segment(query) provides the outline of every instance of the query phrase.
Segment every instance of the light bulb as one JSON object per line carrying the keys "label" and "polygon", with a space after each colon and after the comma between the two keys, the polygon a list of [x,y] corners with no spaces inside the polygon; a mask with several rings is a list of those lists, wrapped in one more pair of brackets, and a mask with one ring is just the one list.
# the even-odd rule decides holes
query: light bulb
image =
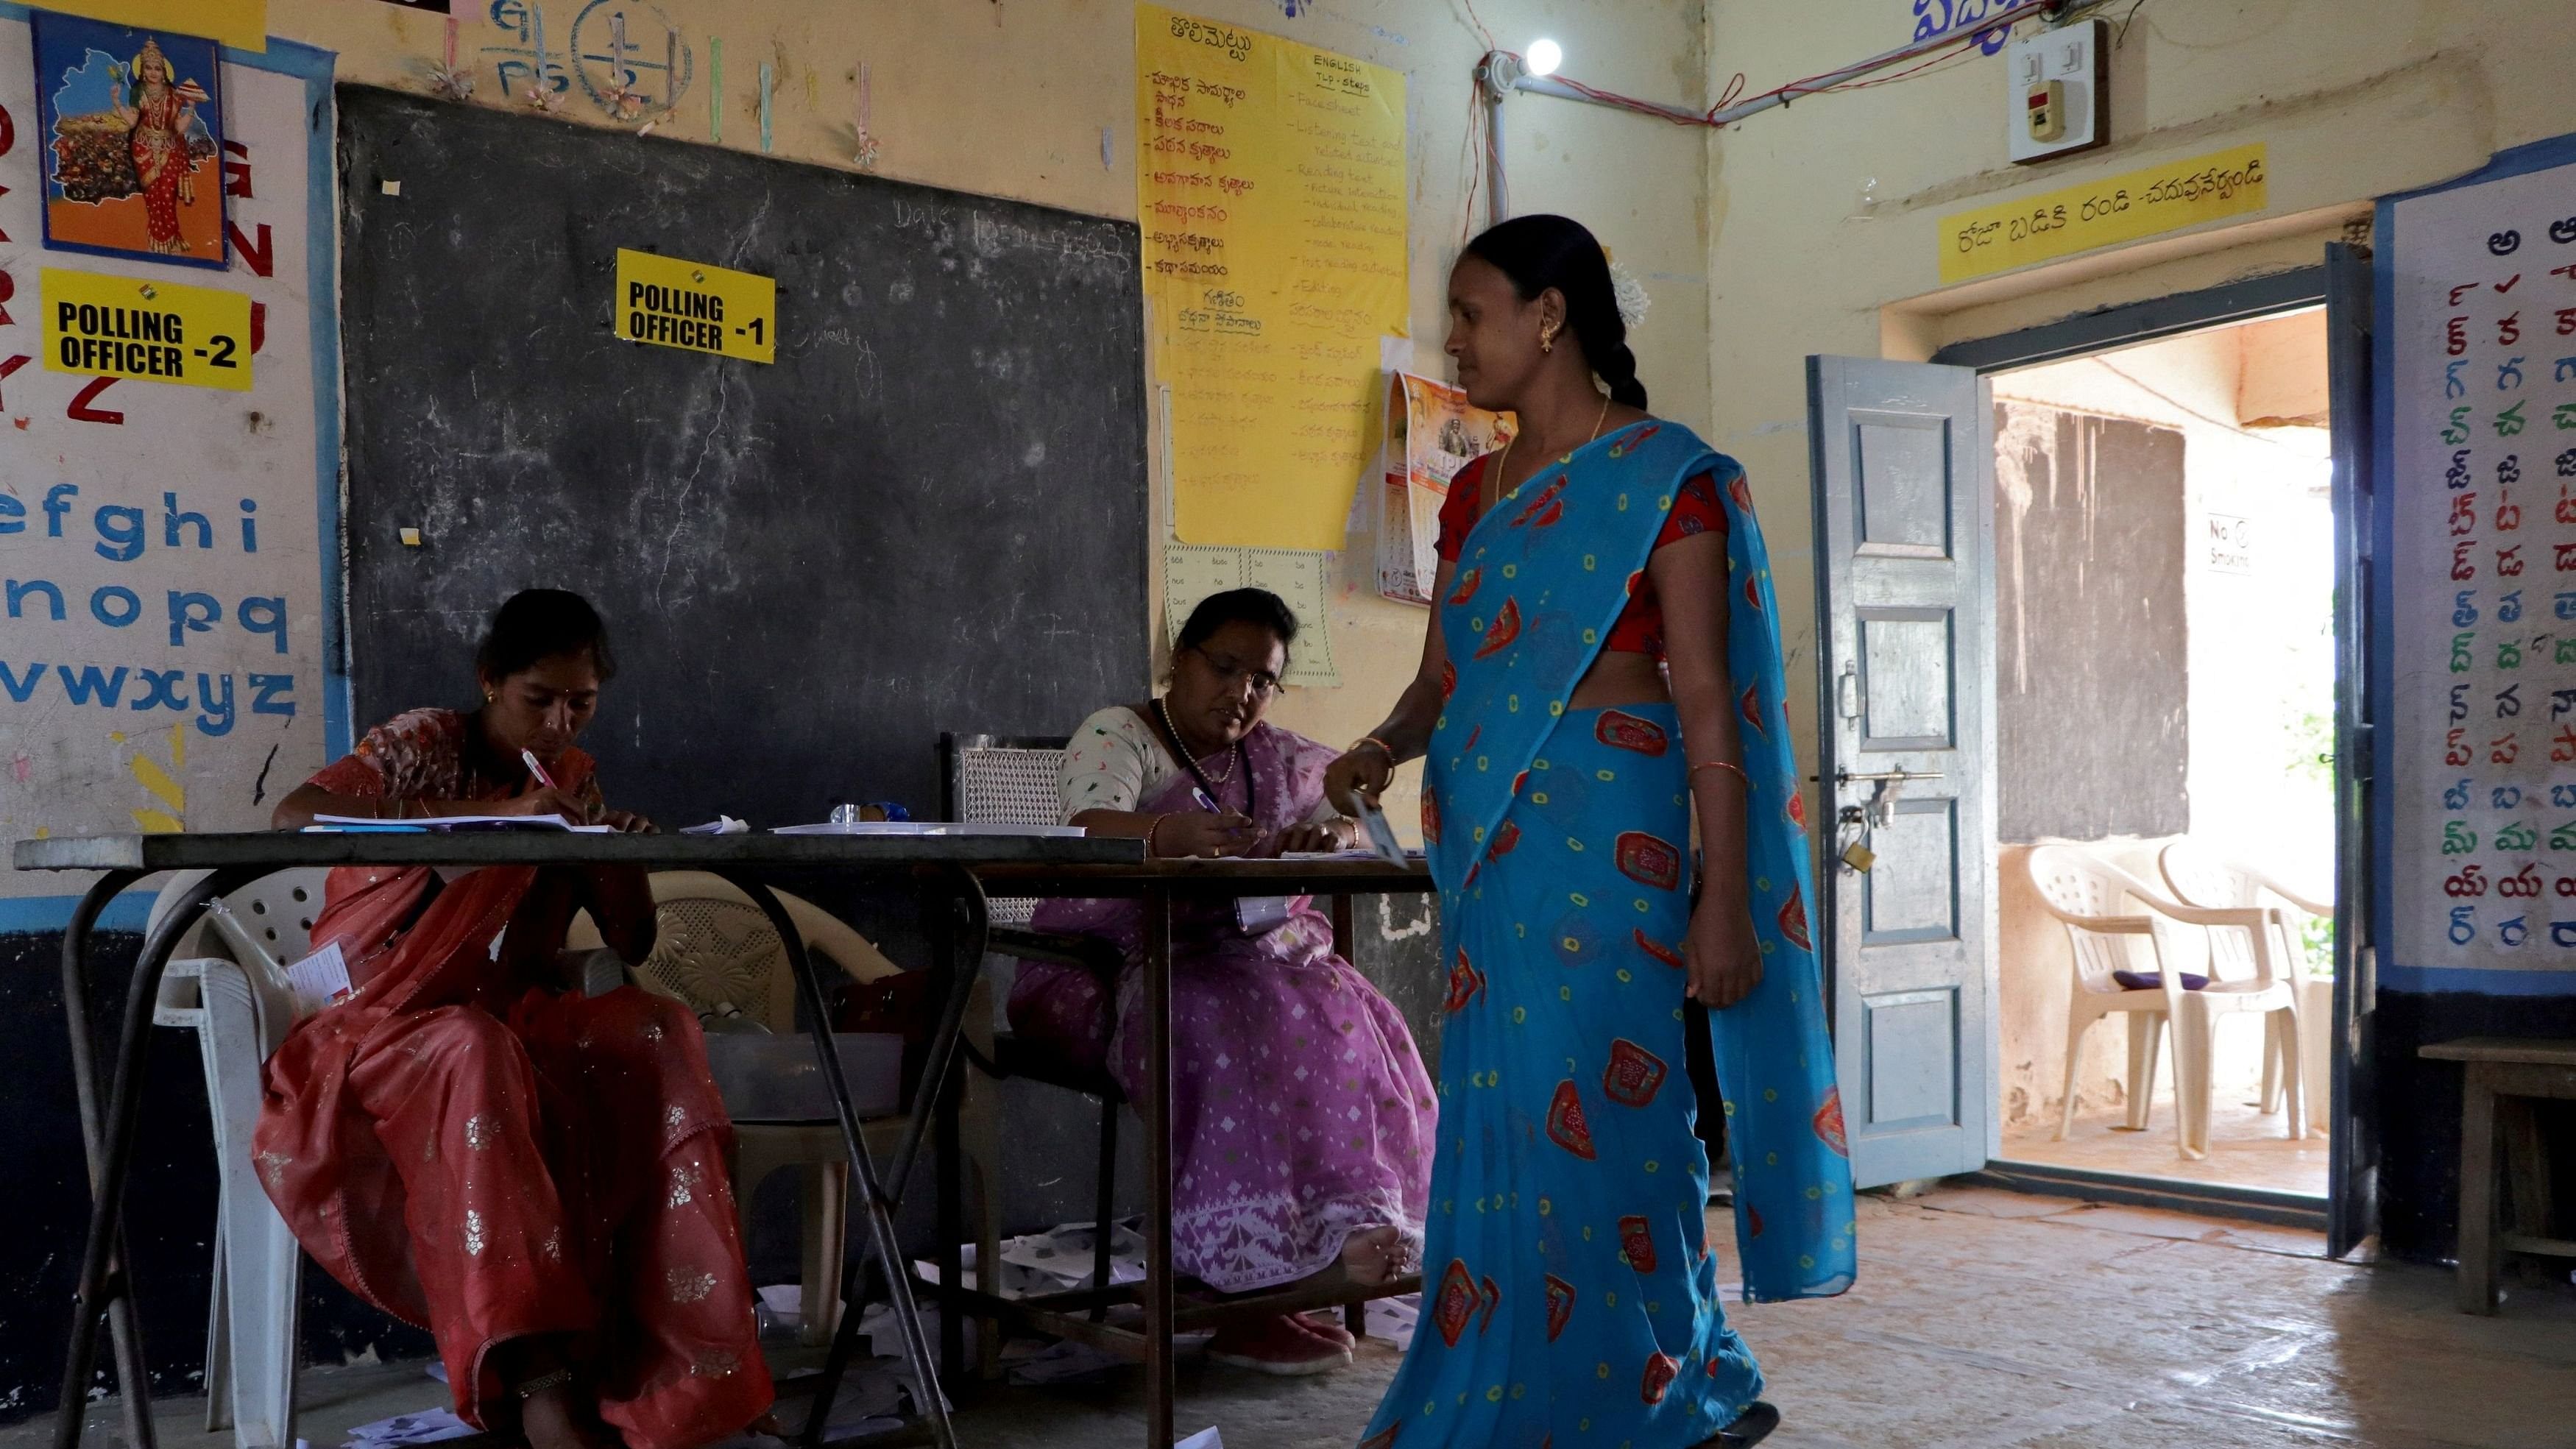
{"label": "light bulb", "polygon": [[1528,73],[1534,76],[1543,77],[1553,74],[1562,63],[1563,53],[1559,44],[1551,39],[1541,38],[1531,44],[1525,57]]}

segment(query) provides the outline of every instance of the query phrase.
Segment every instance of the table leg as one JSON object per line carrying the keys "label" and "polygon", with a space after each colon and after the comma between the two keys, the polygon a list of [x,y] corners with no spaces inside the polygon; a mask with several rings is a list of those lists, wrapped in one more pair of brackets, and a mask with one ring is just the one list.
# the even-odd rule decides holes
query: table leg
{"label": "table leg", "polygon": [[1172,1010],[1171,991],[1171,894],[1160,888],[1147,890],[1142,899],[1144,942],[1142,982],[1147,1032],[1142,1114],[1147,1131],[1146,1279],[1142,1286],[1145,1311],[1148,1449],[1170,1449],[1174,1441],[1176,1382],[1173,1345],[1174,1301],[1172,1242],[1174,1155],[1171,1109]]}
{"label": "table leg", "polygon": [[[901,1344],[921,1395],[921,1412],[939,1449],[955,1449],[955,1435],[930,1349],[908,1290],[909,1277],[889,1209],[865,1141],[833,1039],[829,1005],[811,957],[794,922],[765,883],[752,873],[722,872],[761,909],[781,941],[798,989],[827,1089],[832,1097],[854,1180],[853,1198],[866,1217],[872,1251],[890,1286],[891,1310]],[[808,1446],[818,1445],[839,1381],[828,1367],[802,1438]],[[835,1336],[832,1363],[846,1363],[846,1341],[853,1339],[860,1306],[856,1292],[845,1293],[844,1320]],[[864,1277],[854,1262],[850,1278]]]}
{"label": "table leg", "polygon": [[90,1091],[84,1095],[84,1129],[90,1151],[93,1203],[78,1281],[55,1436],[56,1449],[74,1449],[82,1435],[100,1316],[127,1315],[127,1330],[118,1346],[121,1393],[131,1449],[152,1449],[154,1438],[149,1412],[149,1385],[138,1323],[132,1320],[133,1283],[130,1268],[110,1273],[121,1237],[121,1208],[140,1112],[144,1059],[158,987],[171,950],[209,900],[255,878],[259,871],[217,871],[192,888],[148,936],[130,983],[104,1119],[98,1118],[95,1062],[89,1059],[86,977],[87,938],[97,914],[131,876],[105,878],[85,897],[65,941],[66,1008],[72,1022],[76,1076],[87,1061]]}
{"label": "table leg", "polygon": [[2497,1304],[2496,1216],[2494,1147],[2496,1135],[2495,1095],[2480,1064],[2473,1062],[2466,1066],[2460,1166],[2460,1192],[2457,1254],[2456,1306],[2460,1312],[2483,1315],[2494,1314]]}
{"label": "table leg", "polygon": [[[95,1199],[103,1163],[102,1128],[92,1033],[95,1026],[89,1003],[87,960],[89,938],[98,915],[120,894],[141,877],[141,873],[127,871],[104,874],[79,901],[65,932],[62,987],[66,1020],[70,1031],[71,1060],[89,1184]],[[147,1382],[148,1370],[129,1296],[118,1295],[107,1301],[106,1310],[120,1384]],[[151,1435],[146,1399],[121,1394],[120,1403],[129,1443],[145,1443]],[[120,1230],[110,1256],[110,1280],[119,1280],[129,1256]]]}

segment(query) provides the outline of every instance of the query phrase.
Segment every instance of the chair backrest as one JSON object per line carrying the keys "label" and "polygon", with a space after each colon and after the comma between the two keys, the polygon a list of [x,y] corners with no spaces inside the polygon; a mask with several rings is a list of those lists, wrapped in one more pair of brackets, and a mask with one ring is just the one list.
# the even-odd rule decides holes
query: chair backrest
{"label": "chair backrest", "polygon": [[[649,876],[657,917],[656,947],[634,973],[645,988],[684,1002],[700,1013],[739,1013],[777,1032],[795,1028],[796,986],[780,938],[761,909],[737,887],[714,874],[689,871],[661,871]],[[782,891],[777,894],[810,951],[819,954],[855,981],[870,981],[899,969],[859,933],[803,899]],[[600,943],[595,927],[586,916],[578,919],[566,942],[569,949],[593,949]]]}
{"label": "chair backrest", "polygon": [[[274,872],[215,900],[175,941],[172,962],[214,959],[235,962],[250,988],[254,1023],[262,1041],[272,1047],[298,1016],[282,969],[309,954],[311,926],[324,905],[327,869],[303,868]],[[156,1004],[156,1018],[166,1024],[203,1024],[196,1010],[203,1004],[201,976],[195,969],[177,969],[165,975]],[[176,872],[161,888],[147,917],[147,930],[157,929],[186,895],[212,872]]]}
{"label": "chair backrest", "polygon": [[[301,868],[274,872],[219,898],[244,933],[278,966],[289,964],[308,954],[310,930],[323,905],[328,869]],[[173,958],[217,956],[231,960],[240,955],[210,919],[203,915],[174,945]],[[158,893],[148,917],[147,929],[156,928],[181,897],[212,872],[175,872]]]}
{"label": "chair backrest", "polygon": [[[2284,908],[2315,914],[2307,901],[2288,892],[2262,872],[2225,858],[2187,837],[2170,843],[2159,854],[2159,869],[2166,882],[2183,904],[2209,908]],[[2250,927],[2213,927],[2210,934],[2213,958],[2234,969],[2220,972],[2230,980],[2257,975]],[[2274,926],[2274,957],[2286,969],[2296,969],[2305,956],[2285,917]]]}
{"label": "chair backrest", "polygon": [[[1011,737],[954,734],[941,737],[944,785],[943,818],[962,823],[1052,825],[1063,824],[1061,776],[1067,741],[1066,737]],[[993,925],[1026,925],[1038,902],[1030,898],[997,898],[990,902]]]}
{"label": "chair backrest", "polygon": [[2124,871],[2078,848],[2052,845],[2033,848],[2025,862],[2031,880],[2045,907],[2065,925],[2074,956],[2075,971],[2082,989],[2110,993],[2126,989],[2112,979],[2112,972],[2135,969],[2131,943],[2143,938],[2130,934],[2114,934],[2087,927],[2086,920],[2139,914],[2130,899],[2146,888]]}

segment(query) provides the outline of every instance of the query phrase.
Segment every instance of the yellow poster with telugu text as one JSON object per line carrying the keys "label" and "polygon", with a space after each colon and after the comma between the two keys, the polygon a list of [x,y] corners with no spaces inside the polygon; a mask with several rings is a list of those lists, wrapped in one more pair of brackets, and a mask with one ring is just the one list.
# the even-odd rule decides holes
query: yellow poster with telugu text
{"label": "yellow poster with telugu text", "polygon": [[167,31],[210,38],[245,51],[266,50],[266,14],[269,0],[34,0],[34,7],[142,29]]}
{"label": "yellow poster with telugu text", "polygon": [[1267,35],[1140,4],[1138,11],[1139,210],[1147,317],[1157,381],[1166,388],[1176,532],[1186,543],[1298,549],[1340,549],[1380,382],[1381,338],[1409,333],[1404,82],[1401,73]]}

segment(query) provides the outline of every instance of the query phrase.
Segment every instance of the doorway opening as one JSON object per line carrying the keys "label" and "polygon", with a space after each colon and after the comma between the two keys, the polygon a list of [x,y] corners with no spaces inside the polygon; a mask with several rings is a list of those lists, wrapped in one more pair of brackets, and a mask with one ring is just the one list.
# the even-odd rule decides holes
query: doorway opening
{"label": "doorway opening", "polygon": [[[1997,931],[2000,1164],[2319,1200],[2328,1192],[2335,854],[2335,571],[2326,312],[2308,306],[1990,373],[1993,396]],[[2221,925],[2191,909],[2251,911]]]}

